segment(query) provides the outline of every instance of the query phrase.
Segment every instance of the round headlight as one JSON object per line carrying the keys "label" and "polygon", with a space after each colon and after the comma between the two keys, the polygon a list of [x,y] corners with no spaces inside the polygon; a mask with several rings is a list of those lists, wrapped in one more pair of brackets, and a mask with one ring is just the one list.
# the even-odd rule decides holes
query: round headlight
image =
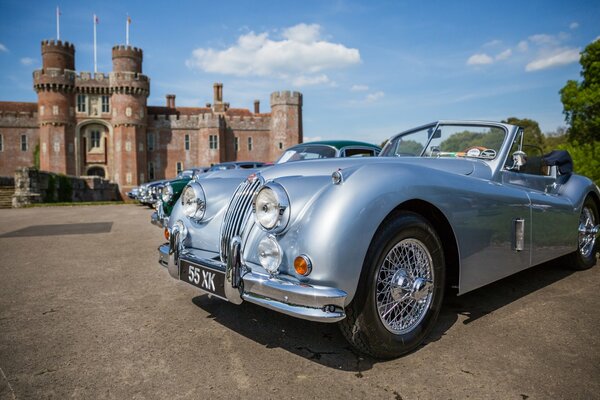
{"label": "round headlight", "polygon": [[269,235],[269,236],[261,240],[258,246],[258,254],[259,260],[261,264],[269,273],[274,274],[276,273],[282,260],[282,253],[281,249],[279,245],[273,236]]}
{"label": "round headlight", "polygon": [[173,195],[173,190],[172,186],[168,183],[162,188],[162,192],[161,197],[163,202],[168,203],[171,199]]}
{"label": "round headlight", "polygon": [[193,182],[186,186],[181,196],[181,201],[183,209],[183,213],[189,218],[198,221],[202,220],[204,216],[206,208],[206,199],[205,194],[200,184]]}
{"label": "round headlight", "polygon": [[253,208],[256,220],[262,228],[268,231],[276,233],[283,231],[287,225],[290,213],[289,200],[286,192],[281,185],[271,181],[261,188],[256,195],[253,202]]}

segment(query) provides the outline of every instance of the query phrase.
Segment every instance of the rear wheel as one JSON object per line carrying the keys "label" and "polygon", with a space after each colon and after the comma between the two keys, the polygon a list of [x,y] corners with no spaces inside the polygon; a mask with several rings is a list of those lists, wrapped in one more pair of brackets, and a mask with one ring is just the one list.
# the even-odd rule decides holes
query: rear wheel
{"label": "rear wheel", "polygon": [[578,250],[571,255],[571,261],[570,265],[577,270],[584,270],[590,268],[595,265],[597,260],[598,244],[597,238],[600,225],[600,219],[597,206],[593,199],[588,196],[585,201],[582,208],[579,220],[578,233]]}
{"label": "rear wheel", "polygon": [[428,221],[415,213],[401,212],[392,217],[379,229],[368,251],[357,291],[353,301],[346,309],[347,317],[339,323],[345,338],[358,350],[376,358],[393,358],[414,350],[427,336],[437,320],[443,296],[445,273],[444,255],[440,239]]}

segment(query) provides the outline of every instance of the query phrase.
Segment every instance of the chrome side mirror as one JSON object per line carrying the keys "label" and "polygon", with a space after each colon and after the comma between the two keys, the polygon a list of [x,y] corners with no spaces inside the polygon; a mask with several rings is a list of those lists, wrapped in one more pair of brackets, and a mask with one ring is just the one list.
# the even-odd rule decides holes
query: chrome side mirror
{"label": "chrome side mirror", "polygon": [[527,157],[526,153],[520,150],[514,152],[512,156],[513,158],[513,162],[512,166],[507,169],[519,171],[523,166],[524,167],[526,163],[526,159]]}

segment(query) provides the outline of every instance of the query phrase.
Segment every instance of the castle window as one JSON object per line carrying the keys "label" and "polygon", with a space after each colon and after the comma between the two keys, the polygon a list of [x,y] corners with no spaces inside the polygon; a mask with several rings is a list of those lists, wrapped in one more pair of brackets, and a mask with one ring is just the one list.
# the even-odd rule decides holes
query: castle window
{"label": "castle window", "polygon": [[103,113],[107,113],[110,112],[109,100],[109,96],[105,95],[103,95],[102,98],[102,111]]}
{"label": "castle window", "polygon": [[28,150],[28,143],[27,136],[23,134],[22,136],[21,134],[21,151],[25,152],[26,151]]}
{"label": "castle window", "polygon": [[148,176],[151,182],[152,181],[155,179],[155,169],[154,164],[153,162],[149,162],[148,165]]}
{"label": "castle window", "polygon": [[0,134],[0,151],[3,151],[3,135]]}
{"label": "castle window", "polygon": [[187,134],[185,136],[185,150],[189,150],[190,148],[190,136],[191,135]]}
{"label": "castle window", "polygon": [[90,132],[90,142],[91,148],[99,148],[100,146],[100,131],[96,130],[94,130]]}
{"label": "castle window", "polygon": [[253,144],[252,139],[252,137],[248,137],[248,151],[252,151]]}
{"label": "castle window", "polygon": [[80,112],[86,112],[86,95],[82,94],[78,94],[77,97],[77,111]]}
{"label": "castle window", "polygon": [[209,135],[209,148],[212,149],[218,149],[218,139],[217,135]]}
{"label": "castle window", "polygon": [[148,151],[153,151],[155,146],[154,134],[153,132],[149,132],[148,134],[147,141],[147,145]]}
{"label": "castle window", "polygon": [[177,162],[176,165],[176,174],[178,175],[183,169],[182,164],[181,162]]}
{"label": "castle window", "polygon": [[278,146],[280,151],[281,150],[283,149],[283,143],[281,142],[279,142]]}
{"label": "castle window", "polygon": [[234,151],[237,152],[239,151],[239,137],[235,137],[234,140]]}

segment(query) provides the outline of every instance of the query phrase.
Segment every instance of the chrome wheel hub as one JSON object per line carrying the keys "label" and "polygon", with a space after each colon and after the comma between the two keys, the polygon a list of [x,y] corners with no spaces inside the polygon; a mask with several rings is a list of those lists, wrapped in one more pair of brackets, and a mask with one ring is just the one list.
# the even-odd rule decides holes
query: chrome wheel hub
{"label": "chrome wheel hub", "polygon": [[578,231],[579,233],[579,250],[581,255],[588,258],[594,250],[596,239],[600,230],[600,225],[596,225],[595,217],[593,211],[588,207],[584,207],[581,212]]}
{"label": "chrome wheel hub", "polygon": [[404,239],[395,245],[388,253],[378,270],[376,280],[376,302],[378,314],[386,329],[395,334],[401,334],[411,331],[420,323],[426,314],[431,302],[433,294],[433,262],[428,249],[423,243],[415,239]]}

